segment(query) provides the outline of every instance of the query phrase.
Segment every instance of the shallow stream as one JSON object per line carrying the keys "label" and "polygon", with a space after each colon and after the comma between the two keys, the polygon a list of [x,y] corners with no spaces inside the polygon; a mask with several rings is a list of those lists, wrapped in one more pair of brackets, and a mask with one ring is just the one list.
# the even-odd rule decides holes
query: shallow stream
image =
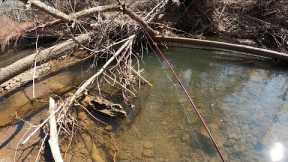
{"label": "shallow stream", "polygon": [[[288,161],[287,153],[288,143],[288,104],[287,100],[288,84],[288,72],[282,68],[276,68],[264,63],[254,64],[248,61],[224,60],[215,56],[212,51],[180,49],[172,49],[167,52],[169,59],[174,65],[177,72],[183,80],[202,114],[205,118],[212,132],[226,159],[230,162],[283,162]],[[192,110],[183,93],[171,77],[165,66],[153,55],[143,57],[143,75],[152,83],[154,87],[142,87],[135,104],[140,110],[135,118],[131,118],[129,124],[115,132],[118,145],[118,162],[215,162],[220,160],[205,130]],[[74,86],[87,76],[83,69],[75,67],[36,85],[38,87],[37,95],[46,96],[60,89],[67,88]],[[8,119],[15,118],[15,108],[30,102],[32,88],[27,87],[22,91],[8,98],[2,98],[0,109],[2,125],[6,124]],[[0,129],[0,160],[12,150],[11,157],[18,141],[22,134],[17,135],[11,144],[7,144],[8,133],[12,133],[19,128],[13,127]]]}
{"label": "shallow stream", "polygon": [[[224,155],[229,162],[266,162],[287,161],[288,135],[288,104],[287,100],[288,84],[288,76],[287,71],[279,68],[274,68],[264,64],[239,63],[217,59],[213,55],[211,51],[179,49],[170,49],[167,53],[171,62],[173,62],[177,72],[185,82],[188,89],[192,94],[197,106],[206,120],[214,136]],[[121,162],[135,161],[168,162],[212,162],[221,161],[210,141],[204,128],[194,113],[181,90],[162,64],[153,56],[148,56],[144,61],[144,76],[152,82],[153,88],[142,90],[141,94],[136,103],[141,109],[139,114],[132,123],[123,131],[119,133],[118,137]]]}

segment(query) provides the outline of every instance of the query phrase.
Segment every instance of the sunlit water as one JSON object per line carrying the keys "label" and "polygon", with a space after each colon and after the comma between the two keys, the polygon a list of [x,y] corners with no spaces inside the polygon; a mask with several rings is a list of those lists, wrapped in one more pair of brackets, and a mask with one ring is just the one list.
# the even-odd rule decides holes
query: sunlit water
{"label": "sunlit water", "polygon": [[[41,80],[35,84],[35,98],[33,98],[32,92],[33,92],[31,84],[17,90],[17,92],[7,96],[1,98],[0,103],[0,162],[4,162],[21,161],[35,161],[36,157],[38,153],[38,148],[31,147],[31,150],[27,149],[22,155],[20,150],[17,152],[17,156],[15,156],[16,150],[19,146],[19,142],[23,141],[27,135],[27,131],[30,130],[31,132],[32,124],[40,124],[48,115],[45,109],[43,109],[47,107],[48,101],[49,96],[54,95],[60,95],[66,92],[71,90],[76,87],[84,80],[85,80],[94,73],[96,69],[92,69],[86,70],[91,63],[86,62],[82,65],[78,65],[71,68],[67,68],[54,75],[48,77],[43,80]],[[28,143],[29,147],[40,136],[37,134]],[[0,66],[6,63],[5,61],[0,62]],[[30,122],[23,122],[23,119],[28,121]],[[8,124],[11,126],[2,127]],[[16,157],[16,160],[13,159]]]}
{"label": "sunlit water", "polygon": [[[248,61],[237,61],[231,57],[227,60],[217,57],[210,51],[179,49],[170,49],[167,53],[170,61],[174,64],[176,71],[185,83],[188,90],[192,93],[194,101],[205,118],[212,132],[226,159],[230,162],[288,162],[287,152],[288,146],[288,105],[287,99],[288,85],[288,77],[287,70],[273,67],[260,63],[256,65]],[[220,158],[211,143],[205,130],[192,110],[182,91],[172,79],[165,66],[153,55],[144,56],[143,65],[144,70],[142,74],[152,83],[153,87],[142,87],[135,104],[136,108],[140,110],[135,117],[129,118],[129,122],[124,122],[121,130],[116,132],[116,141],[118,148],[117,157],[119,162],[219,162]],[[85,67],[77,66],[36,84],[36,96],[46,100],[40,106],[47,105],[47,96],[77,85],[91,74]],[[1,117],[0,124],[4,125],[15,119],[15,113],[27,112],[31,108],[31,98],[32,92],[31,87],[27,87],[17,93],[1,101],[0,110]],[[19,133],[12,142],[6,144],[9,132],[3,127],[0,134],[0,159],[9,155],[13,159],[14,151],[12,151],[21,137]],[[34,109],[38,102],[32,102]]]}
{"label": "sunlit water", "polygon": [[[177,72],[185,82],[188,89],[191,92],[196,103],[206,120],[212,132],[226,159],[230,162],[284,162],[288,160],[287,154],[288,144],[288,102],[286,102],[288,89],[288,75],[286,70],[271,67],[261,64],[229,63],[229,61],[222,61],[211,56],[212,52],[198,50],[176,49],[170,49],[168,53],[170,61],[173,62]],[[135,104],[142,109],[136,118],[122,131],[118,132],[119,152],[119,162],[145,161],[158,162],[215,162],[220,160],[204,129],[196,116],[193,112],[184,95],[178,86],[171,78],[165,67],[153,56],[147,56],[144,60],[144,66],[145,72],[142,74],[153,83],[153,87],[142,90],[141,95]]]}

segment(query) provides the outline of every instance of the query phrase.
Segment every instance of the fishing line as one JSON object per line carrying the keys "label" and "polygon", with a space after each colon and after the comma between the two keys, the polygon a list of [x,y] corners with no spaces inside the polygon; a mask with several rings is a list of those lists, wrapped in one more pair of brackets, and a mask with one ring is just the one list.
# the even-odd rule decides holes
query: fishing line
{"label": "fishing line", "polygon": [[[193,109],[200,120],[205,129],[208,134],[213,145],[217,151],[222,161],[223,162],[225,162],[224,157],[220,150],[220,149],[209,128],[204,118],[196,106],[193,100],[189,91],[185,88],[184,84],[179,77],[175,71],[171,62],[167,59],[165,55],[147,31],[143,30],[145,31],[147,37],[150,39],[148,42],[152,48],[153,46],[155,50],[153,50],[156,55],[161,59],[162,59],[164,63],[165,63],[171,72],[171,73],[179,85],[183,90],[189,102],[192,106]],[[153,43],[151,45],[150,41]],[[156,53],[155,51],[156,49]]]}

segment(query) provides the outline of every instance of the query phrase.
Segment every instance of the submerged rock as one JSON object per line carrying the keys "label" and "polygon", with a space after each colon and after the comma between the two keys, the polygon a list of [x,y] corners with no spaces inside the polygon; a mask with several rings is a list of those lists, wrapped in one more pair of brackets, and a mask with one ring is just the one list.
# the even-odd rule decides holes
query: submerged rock
{"label": "submerged rock", "polygon": [[190,135],[188,134],[184,134],[181,139],[182,142],[184,143],[188,143],[190,139]]}
{"label": "submerged rock", "polygon": [[146,149],[152,149],[153,147],[153,143],[149,141],[147,141],[143,143],[143,148]]}
{"label": "submerged rock", "polygon": [[145,157],[150,158],[154,157],[154,153],[153,150],[149,150],[151,149],[147,150],[144,150],[142,154],[144,158]]}

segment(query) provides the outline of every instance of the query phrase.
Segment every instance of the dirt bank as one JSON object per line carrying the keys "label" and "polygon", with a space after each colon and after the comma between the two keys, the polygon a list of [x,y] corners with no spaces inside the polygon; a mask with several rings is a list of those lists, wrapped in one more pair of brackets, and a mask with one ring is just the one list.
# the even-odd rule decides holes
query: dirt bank
{"label": "dirt bank", "polygon": [[[261,47],[284,52],[287,52],[288,48],[287,38],[288,32],[287,28],[288,22],[288,2],[284,0],[216,0],[169,0],[164,13],[159,15],[151,24],[156,23],[155,28],[156,29],[164,32],[163,28],[171,33],[174,33],[183,36],[201,38],[217,38],[225,41]],[[31,10],[25,10],[25,6],[17,1],[13,0],[4,2],[0,6],[1,10],[0,15],[7,15],[16,21],[24,21],[31,18]],[[160,2],[160,0],[135,2],[130,0],[126,0],[126,5],[132,9],[146,14],[152,6]],[[64,5],[59,4],[55,2],[55,7],[63,10],[67,12],[72,9],[63,8]],[[97,5],[104,5],[111,4],[111,1],[98,1]],[[76,11],[81,10],[83,5],[87,5],[88,1],[83,2],[83,4],[74,4],[79,6]],[[162,26],[158,24],[162,22]],[[175,30],[171,28],[176,28]]]}
{"label": "dirt bank", "polygon": [[194,35],[211,37],[216,37],[227,41],[255,46],[286,52],[288,51],[287,41],[288,29],[287,31],[288,17],[288,2],[284,0],[220,0],[216,1],[198,0],[195,1],[187,0],[180,4],[180,13],[174,14],[174,19],[172,24],[178,29],[183,31],[188,33]]}

